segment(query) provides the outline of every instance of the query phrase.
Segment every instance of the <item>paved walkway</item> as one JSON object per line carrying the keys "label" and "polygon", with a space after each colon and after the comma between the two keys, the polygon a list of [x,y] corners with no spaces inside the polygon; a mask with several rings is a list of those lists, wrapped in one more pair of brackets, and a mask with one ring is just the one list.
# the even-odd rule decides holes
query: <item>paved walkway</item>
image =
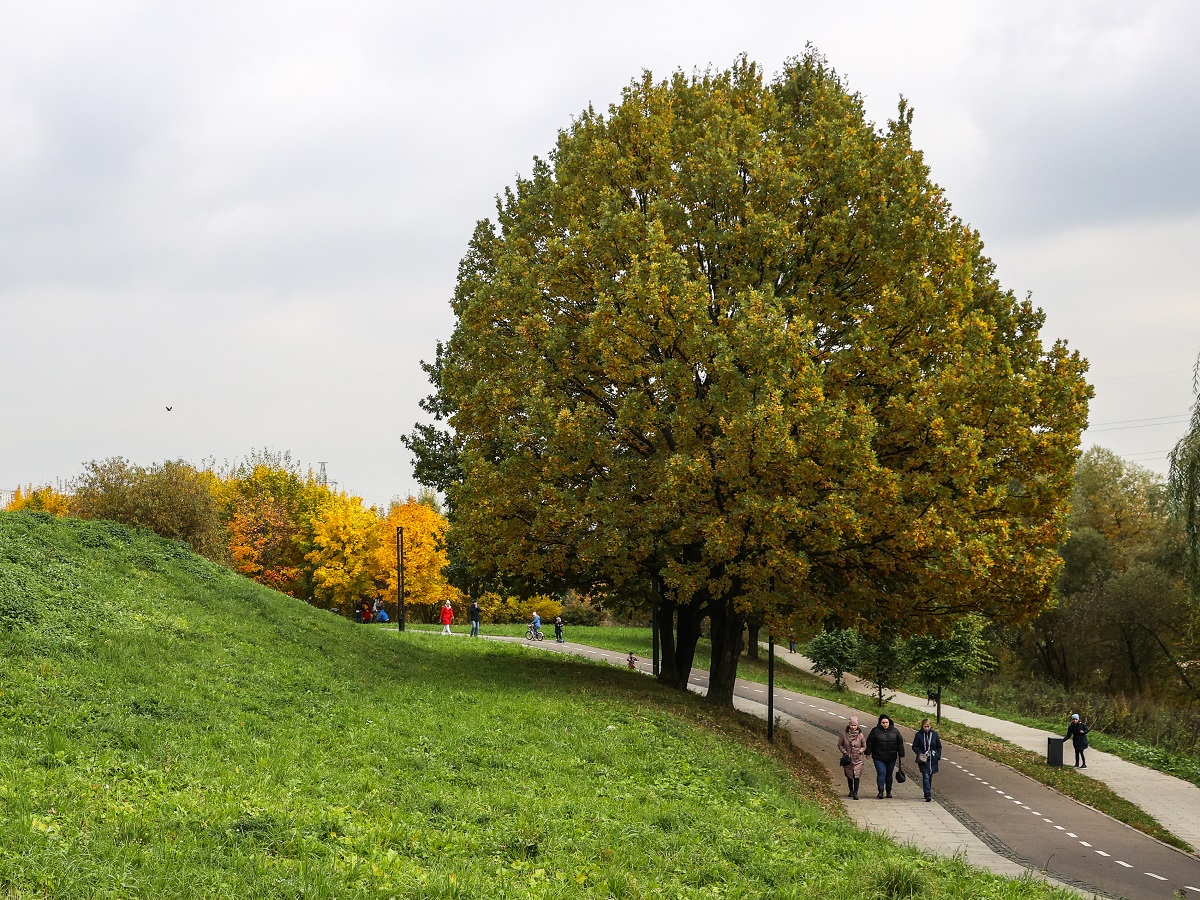
{"label": "paved walkway", "polygon": [[[1087,752],[1088,767],[1078,772],[1103,783],[1117,794],[1143,809],[1165,828],[1195,848],[1200,849],[1200,787],[1175,777],[1127,761],[1108,753],[1089,748]],[[1047,737],[1062,737],[1066,728],[1054,736],[1046,731],[942,704],[942,717],[993,734],[1020,747],[1044,755],[1047,750]],[[812,673],[812,662],[803,656],[776,645],[776,656],[794,666]],[[918,710],[930,710],[927,699],[900,692],[890,692],[895,703]],[[850,690],[867,695],[875,694],[872,686],[848,674],[843,680]],[[1068,745],[1065,750],[1068,761],[1073,760],[1073,752]]]}
{"label": "paved walkway", "polygon": [[[915,795],[910,802],[843,802],[851,819],[861,828],[884,833],[893,840],[939,856],[960,856],[971,865],[1010,878],[1032,877],[1069,890],[1071,886],[1046,876],[1042,873],[998,854],[950,813],[941,802],[923,803]],[[787,729],[794,743],[824,763],[832,786],[840,797],[845,794],[845,781],[840,766],[830,766],[829,754],[830,736],[827,731],[784,713],[780,718],[781,726]],[[766,705],[735,696],[734,704],[737,709],[766,719]],[[864,772],[863,797],[873,797],[873,773]],[[897,798],[904,793],[897,784]]]}

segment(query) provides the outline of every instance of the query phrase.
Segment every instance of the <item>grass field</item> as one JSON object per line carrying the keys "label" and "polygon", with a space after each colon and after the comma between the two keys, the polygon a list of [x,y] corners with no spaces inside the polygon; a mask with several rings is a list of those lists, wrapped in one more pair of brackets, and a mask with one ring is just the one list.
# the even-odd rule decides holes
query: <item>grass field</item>
{"label": "grass field", "polygon": [[763,742],[759,725],[623,670],[493,642],[446,640],[359,626],[255,585],[147,533],[26,513],[0,513],[0,749],[0,898],[186,897],[297,898],[1006,897],[1066,896],[1038,883],[1008,881],[969,869],[957,860],[935,860],[851,827],[810,759]]}

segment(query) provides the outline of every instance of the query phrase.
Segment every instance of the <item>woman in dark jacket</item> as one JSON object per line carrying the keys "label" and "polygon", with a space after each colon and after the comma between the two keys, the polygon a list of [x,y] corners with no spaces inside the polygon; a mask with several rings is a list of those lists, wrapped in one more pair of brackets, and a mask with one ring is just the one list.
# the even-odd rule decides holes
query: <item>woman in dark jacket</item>
{"label": "woman in dark jacket", "polygon": [[932,776],[938,772],[938,761],[942,752],[940,737],[933,728],[930,720],[926,717],[921,724],[921,728],[915,735],[912,746],[922,777],[922,783],[925,802],[931,802],[931,792]]}
{"label": "woman in dark jacket", "polygon": [[1079,714],[1073,714],[1065,737],[1072,740],[1075,756],[1075,767],[1086,768],[1085,751],[1089,745],[1087,735],[1090,729],[1081,719]]}
{"label": "woman in dark jacket", "polygon": [[891,797],[894,771],[898,761],[905,756],[904,740],[888,716],[881,715],[876,726],[872,729],[867,738],[866,755],[872,757],[877,775],[878,798]]}

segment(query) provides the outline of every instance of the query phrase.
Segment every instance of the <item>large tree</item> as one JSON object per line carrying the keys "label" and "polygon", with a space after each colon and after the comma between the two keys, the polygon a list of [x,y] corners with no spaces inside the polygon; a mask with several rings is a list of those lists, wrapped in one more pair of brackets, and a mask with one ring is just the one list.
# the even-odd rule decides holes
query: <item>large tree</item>
{"label": "large tree", "polygon": [[1200,626],[1200,357],[1198,357],[1193,372],[1193,390],[1196,396],[1187,430],[1170,453],[1168,482],[1172,504],[1184,532],[1184,546],[1190,602],[1190,618],[1188,626],[1190,649],[1193,653],[1200,651],[1200,635],[1197,630]]}
{"label": "large tree", "polygon": [[455,299],[456,329],[429,370],[437,391],[425,407],[447,421],[451,430],[420,429],[409,442],[451,502],[450,548],[474,572],[537,588],[576,586],[605,592],[606,601],[656,609],[663,636],[663,680],[684,686],[704,619],[709,619],[713,645],[709,698],[730,704],[745,620],[752,615],[789,633],[831,619],[870,631],[890,621],[912,630],[967,611],[1018,620],[1042,607],[1054,579],[1065,499],[1088,396],[1084,362],[1060,343],[1042,346],[1042,312],[1000,288],[977,234],[954,217],[911,143],[909,108],[880,130],[865,120],[861,100],[812,52],[766,83],[757,67],[742,58],[728,71],[656,80],[647,72],[605,113],[589,108],[560,134],[555,151],[499,198],[496,220],[480,222],[461,266]]}

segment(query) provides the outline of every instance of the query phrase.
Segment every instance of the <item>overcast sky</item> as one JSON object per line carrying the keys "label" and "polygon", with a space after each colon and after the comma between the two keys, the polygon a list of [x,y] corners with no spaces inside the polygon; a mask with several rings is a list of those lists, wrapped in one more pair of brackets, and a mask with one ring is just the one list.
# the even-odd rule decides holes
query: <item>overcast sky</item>
{"label": "overcast sky", "polygon": [[884,122],[904,94],[915,108],[915,140],[958,215],[980,230],[1004,285],[1047,311],[1046,342],[1062,337],[1089,359],[1096,392],[1087,438],[1161,472],[1192,402],[1191,368],[1200,349],[1200,52],[1200,5],[1193,2],[763,2],[447,3],[347,2],[0,2],[0,490],[74,477],[87,460],[120,455],[143,466],[167,459],[231,461],[258,447],[286,450],[374,504],[417,489],[401,438],[421,415],[416,402],[429,390],[418,364],[454,326],[448,302],[474,222],[492,214],[495,196],[553,147],[557,131],[589,103],[606,107],[639,72],[728,66],[741,51],[773,73],[812,42],[863,96],[872,120]]}

